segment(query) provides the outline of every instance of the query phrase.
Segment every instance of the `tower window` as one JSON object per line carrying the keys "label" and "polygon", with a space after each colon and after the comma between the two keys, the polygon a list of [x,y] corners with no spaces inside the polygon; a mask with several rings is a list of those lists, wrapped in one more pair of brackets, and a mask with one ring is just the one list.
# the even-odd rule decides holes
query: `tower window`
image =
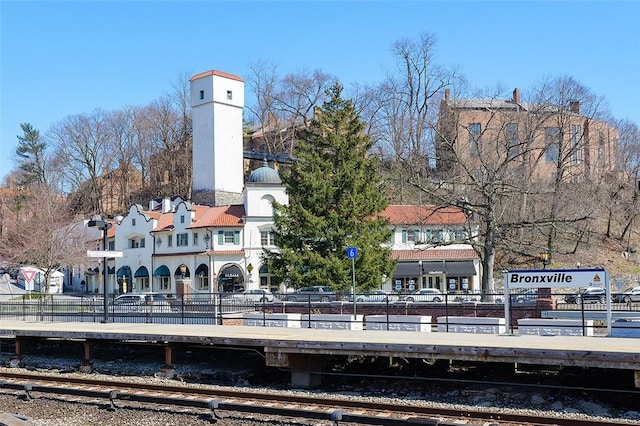
{"label": "tower window", "polygon": [[204,90],[200,90],[199,94],[200,98],[200,100],[203,100],[204,98]]}
{"label": "tower window", "polygon": [[232,91],[228,90],[227,93],[227,98],[228,100],[232,100]]}

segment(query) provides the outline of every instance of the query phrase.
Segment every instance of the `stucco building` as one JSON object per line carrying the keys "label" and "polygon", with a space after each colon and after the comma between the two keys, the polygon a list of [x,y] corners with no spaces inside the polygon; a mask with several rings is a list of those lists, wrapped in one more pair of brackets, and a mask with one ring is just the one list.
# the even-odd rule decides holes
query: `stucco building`
{"label": "stucco building", "polygon": [[[242,109],[244,105],[244,83],[240,77],[217,71],[207,71],[191,78],[191,92],[193,135],[193,200],[176,198],[151,201],[147,207],[132,205],[128,212],[108,233],[109,249],[123,251],[123,257],[109,260],[107,293],[144,292],[159,292],[174,295],[202,294],[260,288],[281,292],[288,290],[272,279],[262,257],[265,248],[274,249],[272,202],[288,204],[288,196],[276,170],[265,161],[251,173],[245,183],[242,132]],[[406,292],[423,287],[436,287],[443,291],[479,290],[479,257],[467,242],[476,235],[464,214],[456,209],[436,209],[424,206],[389,206],[384,213],[394,231],[391,246],[398,265],[392,276],[381,278],[381,288]],[[102,273],[87,277],[88,291],[99,291]]]}

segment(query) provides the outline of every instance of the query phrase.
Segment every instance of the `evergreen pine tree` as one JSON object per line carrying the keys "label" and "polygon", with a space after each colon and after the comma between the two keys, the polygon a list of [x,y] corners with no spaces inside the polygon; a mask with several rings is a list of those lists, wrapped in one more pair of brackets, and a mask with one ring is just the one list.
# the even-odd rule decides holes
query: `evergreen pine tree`
{"label": "evergreen pine tree", "polygon": [[21,123],[20,125],[23,132],[23,136],[17,136],[19,143],[16,149],[16,153],[19,158],[19,167],[22,172],[20,182],[20,186],[29,186],[35,183],[46,184],[45,169],[45,155],[46,143],[41,140],[39,132],[30,123]]}
{"label": "evergreen pine tree", "polygon": [[336,84],[327,91],[329,100],[318,108],[309,128],[300,141],[295,144],[294,160],[289,171],[282,176],[290,199],[289,205],[274,205],[275,240],[279,251],[267,253],[270,274],[296,288],[315,285],[330,286],[333,290],[342,291],[349,289],[352,283],[352,262],[346,255],[347,246],[356,247],[359,253],[355,261],[356,289],[362,291],[380,288],[383,275],[390,276],[394,266],[389,245],[391,234],[387,220],[378,216],[387,205],[377,161],[367,155],[373,141],[364,133],[364,126],[350,100],[341,99],[342,86]]}

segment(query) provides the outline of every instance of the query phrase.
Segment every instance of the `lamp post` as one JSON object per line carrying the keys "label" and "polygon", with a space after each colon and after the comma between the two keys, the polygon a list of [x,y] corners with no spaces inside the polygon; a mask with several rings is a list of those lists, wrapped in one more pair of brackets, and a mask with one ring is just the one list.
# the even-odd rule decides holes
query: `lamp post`
{"label": "lamp post", "polygon": [[[96,228],[102,231],[103,249],[106,253],[107,247],[107,232],[112,226],[112,224],[104,220],[98,215],[91,218],[93,219],[88,222],[87,226],[91,228]],[[108,320],[108,311],[107,292],[108,266],[107,262],[107,258],[105,255],[103,258],[103,318],[102,322],[107,324]]]}
{"label": "lamp post", "polygon": [[549,250],[545,248],[545,249],[540,252],[539,256],[542,262],[543,266],[543,270],[545,269],[549,262],[548,260],[549,258]]}
{"label": "lamp post", "polygon": [[419,282],[418,289],[420,289],[424,288],[423,285],[423,260],[419,260],[418,262],[419,266]]}

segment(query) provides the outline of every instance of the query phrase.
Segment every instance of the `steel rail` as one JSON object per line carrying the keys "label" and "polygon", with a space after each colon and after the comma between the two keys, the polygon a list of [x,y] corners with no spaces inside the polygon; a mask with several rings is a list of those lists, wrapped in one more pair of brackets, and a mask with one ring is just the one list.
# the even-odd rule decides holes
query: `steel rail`
{"label": "steel rail", "polygon": [[451,424],[460,419],[468,421],[488,421],[512,424],[575,426],[605,426],[626,424],[620,420],[603,420],[568,418],[557,416],[544,416],[464,408],[456,409],[424,406],[413,404],[408,401],[400,406],[396,403],[371,402],[342,398],[328,398],[293,395],[280,392],[265,392],[200,388],[185,386],[163,385],[106,380],[63,377],[55,375],[0,373],[0,387],[25,392],[28,399],[33,392],[51,393],[105,399],[109,400],[111,408],[116,409],[116,401],[132,401],[144,403],[190,407],[210,410],[212,417],[218,418],[217,410],[318,419],[322,419],[363,424],[397,426],[428,422],[438,418],[437,424],[445,426],[449,423],[442,418],[453,419]]}

